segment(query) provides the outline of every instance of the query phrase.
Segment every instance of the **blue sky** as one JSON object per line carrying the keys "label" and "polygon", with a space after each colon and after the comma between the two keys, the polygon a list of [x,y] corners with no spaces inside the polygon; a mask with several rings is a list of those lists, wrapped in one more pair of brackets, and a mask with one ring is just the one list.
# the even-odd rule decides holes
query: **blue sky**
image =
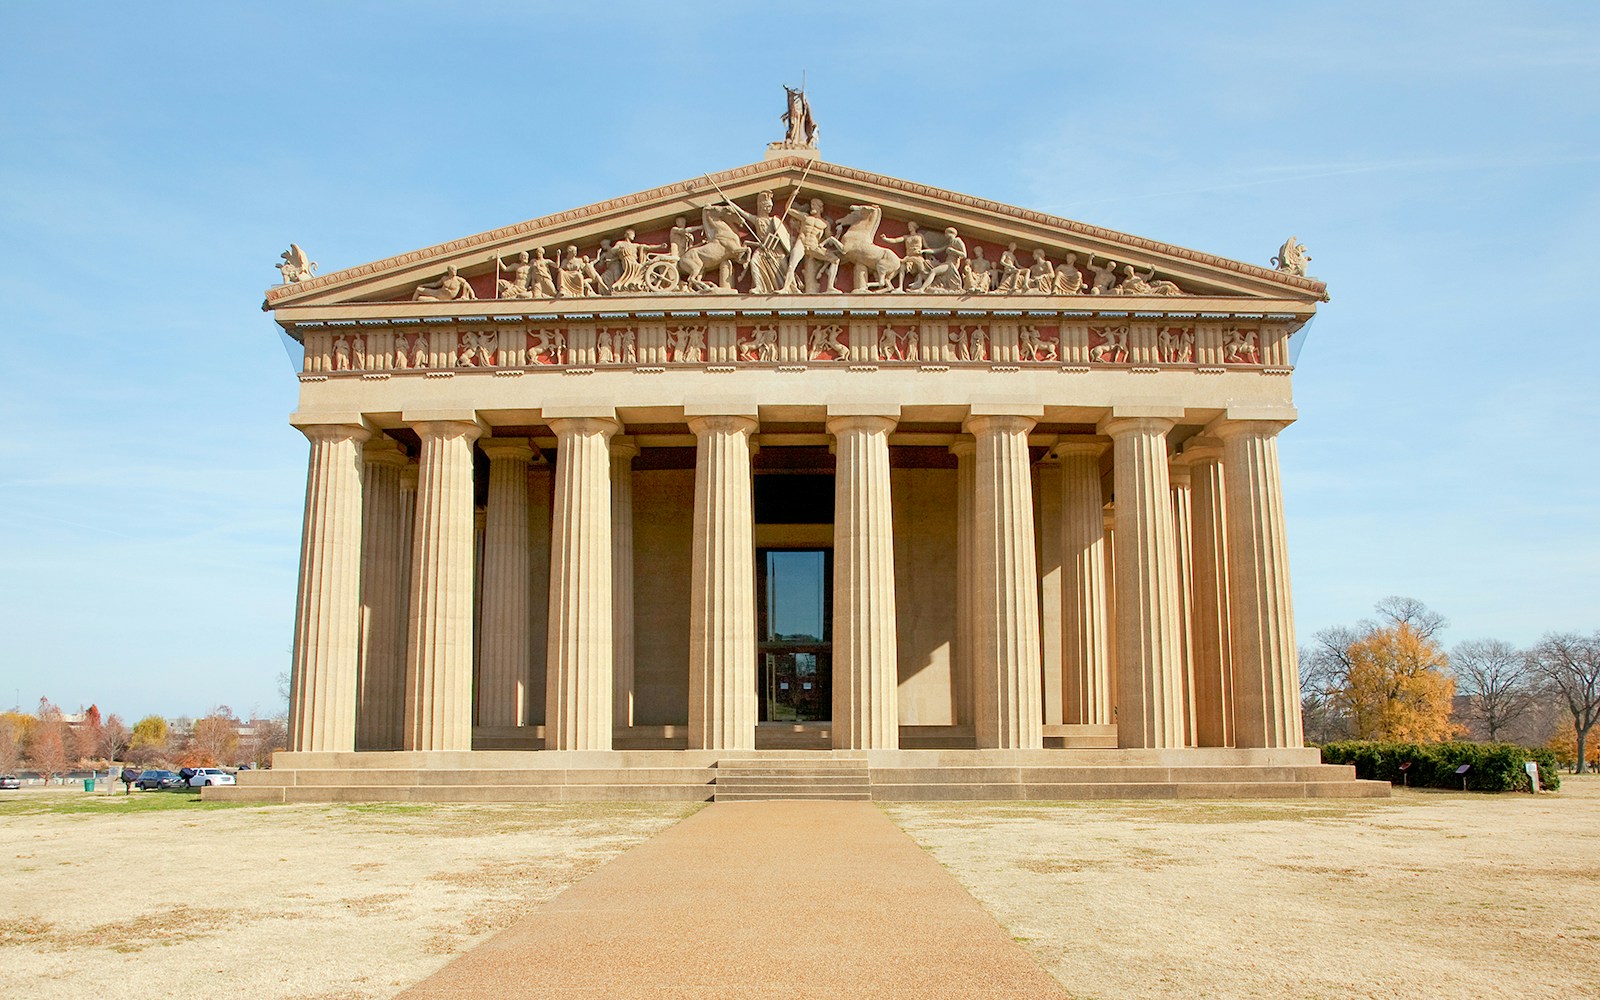
{"label": "blue sky", "polygon": [[1307,339],[1294,382],[1302,420],[1281,439],[1300,635],[1360,617],[1391,592],[1420,597],[1452,620],[1446,641],[1493,636],[1524,644],[1548,629],[1600,629],[1600,477],[1593,457],[1600,336],[1592,294],[1600,268],[1600,5],[1450,3],[1047,5],[786,6],[692,18],[678,5],[423,4],[392,2],[325,5],[0,4],[0,321],[12,371],[0,396],[0,704],[90,703],[128,716],[274,708],[289,652],[306,444],[286,423],[298,388],[261,300],[280,250],[296,240],[328,271],[757,159],[779,131],[783,84],[806,75],[827,159],[1262,264],[1292,232],[1333,294]]}

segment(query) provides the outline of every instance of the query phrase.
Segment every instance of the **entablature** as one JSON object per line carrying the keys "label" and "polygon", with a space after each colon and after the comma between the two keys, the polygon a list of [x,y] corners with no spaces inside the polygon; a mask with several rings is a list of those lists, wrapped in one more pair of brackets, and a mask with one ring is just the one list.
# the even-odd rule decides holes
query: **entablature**
{"label": "entablature", "polygon": [[453,312],[432,315],[280,320],[305,349],[302,378],[373,377],[401,374],[438,377],[460,371],[493,371],[498,374],[632,370],[648,374],[674,368],[734,372],[744,369],[804,370],[808,366],[870,371],[880,368],[1125,368],[1135,371],[1256,369],[1272,373],[1290,372],[1288,339],[1306,318],[1297,312],[1190,311],[1150,309],[1037,308],[971,310],[944,300],[931,305],[897,301],[898,308],[876,308],[832,302],[832,309],[785,300],[783,309],[756,307],[564,312]]}

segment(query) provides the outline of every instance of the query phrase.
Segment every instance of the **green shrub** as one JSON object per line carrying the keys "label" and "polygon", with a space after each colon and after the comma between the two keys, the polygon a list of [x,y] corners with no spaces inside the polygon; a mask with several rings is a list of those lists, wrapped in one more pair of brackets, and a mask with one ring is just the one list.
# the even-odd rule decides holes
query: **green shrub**
{"label": "green shrub", "polygon": [[[1537,763],[1542,787],[1548,790],[1558,790],[1560,779],[1556,756],[1546,748],[1532,749],[1509,743],[1475,743],[1467,742],[1413,743],[1378,741],[1338,741],[1320,747],[1324,763],[1354,765],[1358,778],[1424,787],[1460,789],[1463,783],[1455,771],[1463,764],[1471,765],[1466,777],[1466,790],[1487,792],[1528,791],[1528,778],[1523,765],[1530,759]],[[1401,771],[1401,764],[1411,762],[1409,771]]]}

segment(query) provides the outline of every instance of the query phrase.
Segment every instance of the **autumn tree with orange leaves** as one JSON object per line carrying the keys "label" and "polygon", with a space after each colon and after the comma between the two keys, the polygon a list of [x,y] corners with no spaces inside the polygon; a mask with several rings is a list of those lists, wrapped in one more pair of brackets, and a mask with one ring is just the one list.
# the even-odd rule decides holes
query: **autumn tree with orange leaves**
{"label": "autumn tree with orange leaves", "polygon": [[1345,685],[1336,695],[1357,739],[1426,742],[1447,740],[1460,731],[1451,719],[1455,682],[1447,673],[1448,659],[1438,644],[1405,621],[1395,625],[1371,629],[1351,644],[1348,651],[1349,667]]}

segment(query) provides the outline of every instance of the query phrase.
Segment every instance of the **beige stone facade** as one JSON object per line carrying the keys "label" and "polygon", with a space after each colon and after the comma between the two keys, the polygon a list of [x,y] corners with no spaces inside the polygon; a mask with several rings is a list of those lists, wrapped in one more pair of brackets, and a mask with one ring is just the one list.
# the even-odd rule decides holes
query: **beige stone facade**
{"label": "beige stone facade", "polygon": [[686,750],[736,754],[783,748],[875,754],[923,749],[1037,752],[1289,750],[1302,746],[1277,433],[1294,420],[1288,341],[1326,297],[1318,281],[838,166],[781,148],[764,162],[271,289],[264,308],[306,350],[295,424],[311,441],[293,667],[292,750],[286,761],[354,752]]}

